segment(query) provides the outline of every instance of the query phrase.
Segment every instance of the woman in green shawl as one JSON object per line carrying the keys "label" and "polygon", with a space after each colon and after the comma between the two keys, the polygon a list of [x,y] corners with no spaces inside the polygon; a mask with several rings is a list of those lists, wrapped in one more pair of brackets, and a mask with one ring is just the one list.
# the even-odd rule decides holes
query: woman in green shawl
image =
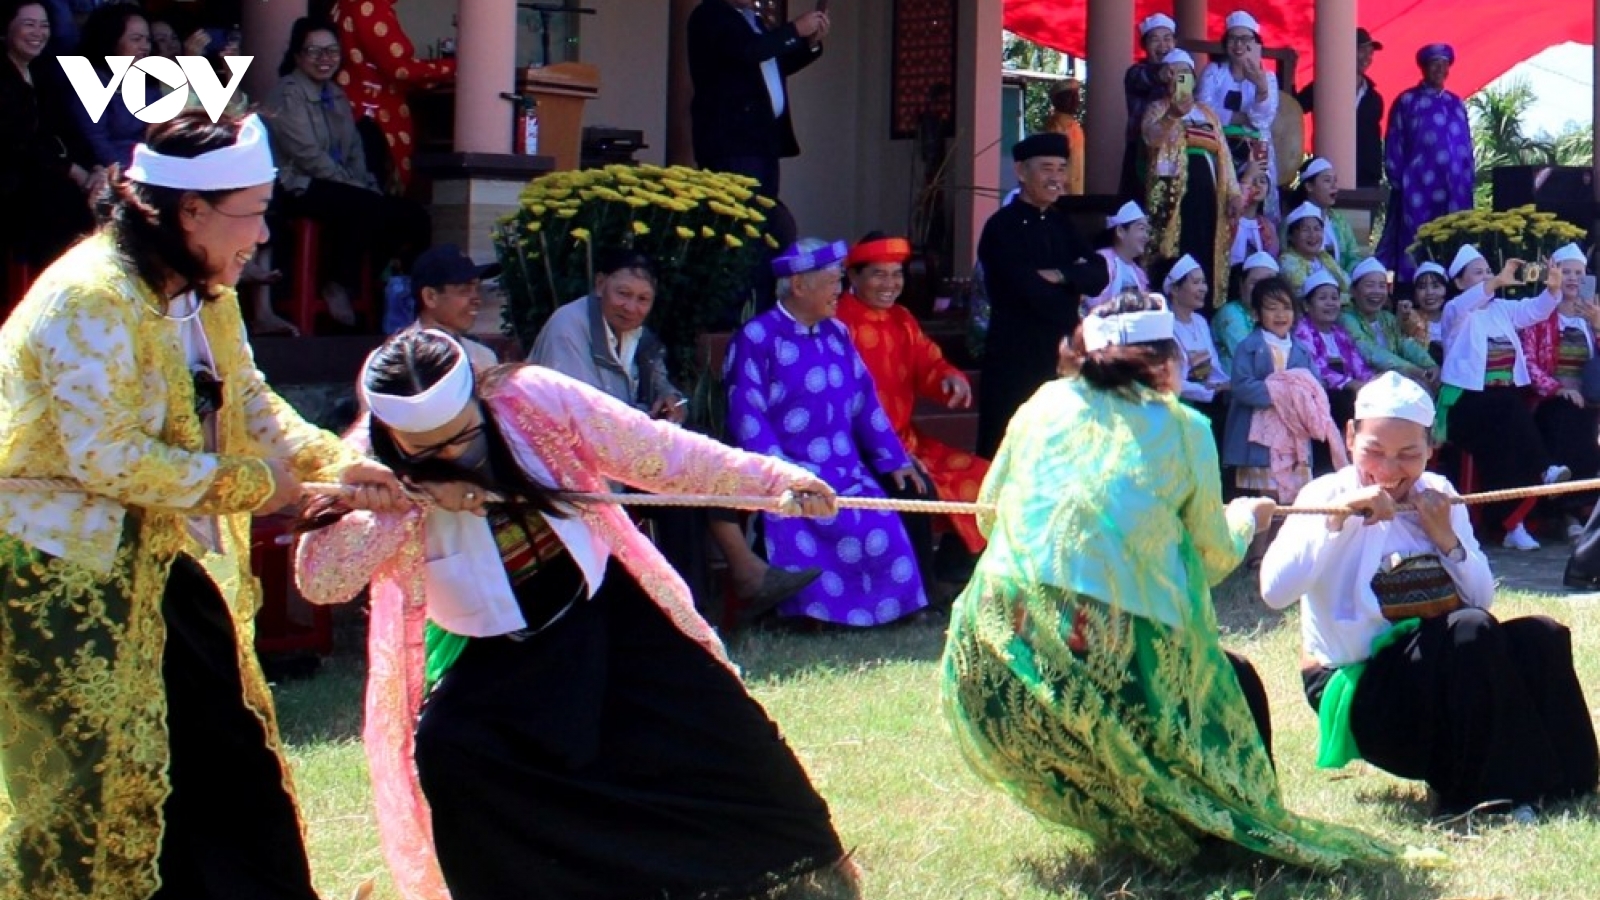
{"label": "woman in green shawl", "polygon": [[1159,297],[1125,294],[1087,316],[1061,361],[1065,377],[1043,386],[1015,415],[981,494],[994,511],[978,518],[989,543],[973,579],[954,606],[943,666],[945,708],[965,757],[977,771],[1042,819],[1081,831],[1102,848],[1124,848],[1169,868],[1189,861],[1209,835],[1296,864],[1325,870],[1392,857],[1394,850],[1353,830],[1299,818],[1283,807],[1270,753],[1270,727],[1264,690],[1249,663],[1222,650],[1208,589],[1238,565],[1252,537],[1273,517],[1271,501],[1244,497],[1223,508],[1215,447],[1205,420],[1178,402],[1180,351],[1172,336],[1172,317]]}

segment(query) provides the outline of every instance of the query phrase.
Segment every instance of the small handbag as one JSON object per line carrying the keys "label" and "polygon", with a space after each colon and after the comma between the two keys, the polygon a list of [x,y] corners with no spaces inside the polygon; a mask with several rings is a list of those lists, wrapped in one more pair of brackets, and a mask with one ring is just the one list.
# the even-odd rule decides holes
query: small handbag
{"label": "small handbag", "polygon": [[1463,606],[1455,582],[1436,554],[1423,554],[1408,556],[1393,554],[1372,578],[1371,585],[1384,617],[1392,622],[1415,618],[1427,619],[1447,614]]}

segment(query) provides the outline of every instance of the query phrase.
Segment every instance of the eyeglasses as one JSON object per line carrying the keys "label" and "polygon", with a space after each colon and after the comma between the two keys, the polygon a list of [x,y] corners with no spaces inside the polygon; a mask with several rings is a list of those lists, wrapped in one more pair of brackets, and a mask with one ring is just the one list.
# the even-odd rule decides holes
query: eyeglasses
{"label": "eyeglasses", "polygon": [[446,441],[423,448],[414,453],[408,453],[396,447],[402,459],[406,462],[415,464],[435,459],[443,452],[454,447],[464,446],[476,440],[484,431],[484,425],[480,423],[466,428]]}
{"label": "eyeglasses", "polygon": [[341,53],[341,48],[337,45],[329,46],[307,46],[303,48],[302,53],[307,57],[311,59],[336,59],[340,57]]}
{"label": "eyeglasses", "polygon": [[224,404],[224,382],[208,369],[198,367],[192,371],[195,414],[203,419],[220,411]]}

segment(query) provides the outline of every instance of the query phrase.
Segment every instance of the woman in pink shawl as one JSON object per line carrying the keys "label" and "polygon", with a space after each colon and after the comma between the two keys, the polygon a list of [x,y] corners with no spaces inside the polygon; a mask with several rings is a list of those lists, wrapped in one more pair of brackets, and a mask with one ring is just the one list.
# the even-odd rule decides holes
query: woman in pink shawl
{"label": "woman in pink shawl", "polygon": [[849,900],[858,897],[857,875],[832,826],[828,809],[765,711],[747,694],[715,635],[696,613],[685,584],[617,506],[582,501],[572,494],[605,491],[609,479],[653,492],[788,496],[791,511],[830,516],[834,494],[823,481],[788,463],[735,450],[646,416],[565,376],[531,365],[492,370],[478,386],[458,342],[439,331],[409,330],[392,337],[367,360],[359,386],[372,420],[366,430],[372,453],[434,499],[426,510],[373,487],[311,510],[296,561],[301,589],[314,603],[344,602],[371,583],[370,657],[364,738],[376,794],[381,838],[401,895],[410,900],[559,897],[565,900],[749,896],[785,888],[784,897]]}

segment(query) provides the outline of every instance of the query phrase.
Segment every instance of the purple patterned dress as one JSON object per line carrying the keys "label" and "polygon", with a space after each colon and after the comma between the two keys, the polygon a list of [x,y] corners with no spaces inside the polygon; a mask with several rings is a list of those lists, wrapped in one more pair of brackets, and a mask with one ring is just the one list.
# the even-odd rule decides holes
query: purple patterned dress
{"label": "purple patterned dress", "polygon": [[1437,217],[1473,207],[1475,167],[1466,107],[1460,98],[1446,90],[1436,90],[1421,84],[1400,94],[1391,110],[1386,134],[1385,167],[1391,188],[1385,230],[1375,255],[1395,273],[1398,281],[1410,283],[1418,262],[1406,254],[1419,229]]}
{"label": "purple patterned dress", "polygon": [[[750,320],[730,343],[724,366],[729,432],[741,449],[782,458],[806,468],[831,485],[840,496],[884,497],[872,472],[887,473],[911,464],[879,403],[873,382],[842,324],[829,318],[808,329],[779,306]],[[763,516],[768,562],[784,569],[821,568],[822,576],[778,609],[780,614],[855,626],[885,624],[928,605],[914,552],[898,513],[846,509],[828,520]]]}

